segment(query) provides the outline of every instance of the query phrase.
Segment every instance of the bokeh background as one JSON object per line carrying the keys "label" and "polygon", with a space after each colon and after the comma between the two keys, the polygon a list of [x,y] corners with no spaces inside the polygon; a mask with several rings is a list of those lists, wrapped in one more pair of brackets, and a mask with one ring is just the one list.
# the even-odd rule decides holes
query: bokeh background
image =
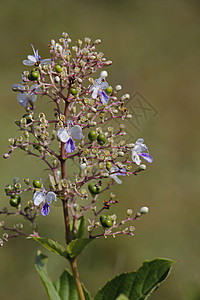
{"label": "bokeh background", "polygon": [[[92,295],[110,278],[121,271],[131,271],[137,269],[144,260],[159,257],[173,258],[177,261],[169,278],[150,298],[156,300],[200,300],[200,215],[199,192],[199,150],[200,144],[199,133],[200,87],[199,81],[200,73],[200,1],[168,0],[96,1],[84,0],[68,1],[60,0],[54,1],[0,0],[0,38],[1,42],[0,71],[1,94],[0,129],[1,156],[8,150],[7,139],[18,134],[13,120],[22,117],[23,109],[17,102],[16,95],[11,89],[12,84],[21,82],[20,74],[24,69],[21,61],[31,52],[30,43],[34,44],[44,59],[48,57],[48,44],[51,38],[59,38],[63,31],[68,32],[73,41],[88,36],[94,39],[99,38],[103,41],[99,48],[113,61],[113,66],[108,69],[109,73],[108,82],[113,85],[122,84],[123,91],[132,94],[139,91],[158,113],[141,119],[139,130],[133,129],[134,138],[143,137],[154,159],[154,163],[148,166],[147,171],[136,177],[125,178],[122,186],[115,186],[115,191],[121,200],[117,211],[122,217],[128,207],[137,210],[144,205],[150,206],[150,213],[137,222],[134,238],[121,237],[95,241],[84,252],[78,262],[82,279]],[[0,295],[1,300],[47,299],[45,291],[33,266],[37,249],[42,248],[33,241],[18,238],[7,243],[0,251]],[[27,157],[22,153],[16,153],[8,160],[0,159],[0,191],[1,207],[7,205],[8,201],[4,194],[4,186],[16,176],[21,179],[29,175],[31,179],[48,176],[38,161]],[[64,241],[62,214],[61,208],[52,208],[50,216],[40,220],[41,234]],[[64,260],[52,254],[49,260],[49,273],[54,281],[66,265]]]}

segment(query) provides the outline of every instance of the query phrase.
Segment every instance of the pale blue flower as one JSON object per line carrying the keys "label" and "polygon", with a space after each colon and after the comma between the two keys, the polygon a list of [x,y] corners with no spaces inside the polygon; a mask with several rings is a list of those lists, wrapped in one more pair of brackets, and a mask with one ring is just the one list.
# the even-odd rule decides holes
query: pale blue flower
{"label": "pale blue flower", "polygon": [[93,85],[90,87],[89,92],[92,92],[92,99],[96,99],[98,96],[99,94],[100,96],[101,102],[103,103],[107,103],[109,99],[109,97],[103,90],[107,89],[108,88],[108,84],[105,80],[105,77],[101,77],[95,80]]}
{"label": "pale blue flower", "polygon": [[30,88],[30,90],[25,89],[25,86],[24,86],[20,84],[15,84],[11,87],[16,91],[19,91],[19,95],[18,93],[17,98],[18,102],[24,107],[27,107],[29,102],[30,103],[33,104],[36,100],[37,99],[37,95],[34,92],[36,89],[38,93],[42,89],[38,88],[38,84],[32,85]]}
{"label": "pale blue flower", "polygon": [[67,124],[67,128],[61,128],[57,131],[57,135],[60,140],[64,143],[66,143],[66,150],[68,153],[72,153],[75,149],[75,146],[73,138],[79,140],[83,138],[82,129],[79,125],[74,125],[72,121],[68,121]]}
{"label": "pale blue flower", "polygon": [[56,201],[56,195],[55,193],[51,191],[47,193],[46,192],[44,188],[43,186],[42,191],[36,191],[33,196],[34,205],[38,206],[42,203],[43,203],[42,207],[41,212],[43,216],[47,216],[49,213],[50,209],[50,205],[52,202],[52,200]]}
{"label": "pale blue flower", "polygon": [[111,177],[116,183],[121,184],[122,184],[122,181],[116,176],[126,176],[126,170],[124,165],[122,169],[121,167],[121,169],[116,166],[112,166],[110,170],[110,173],[109,177]]}
{"label": "pale blue flower", "polygon": [[[136,142],[134,147],[131,149],[132,153],[132,158],[133,162],[134,162],[138,165],[142,164],[141,163],[141,161],[140,156],[144,158],[147,162],[151,163],[153,162],[153,158],[152,157],[149,153],[148,147],[144,144],[144,139],[140,138],[139,138]],[[148,153],[144,153],[145,150]]]}
{"label": "pale blue flower", "polygon": [[38,50],[35,51],[35,50],[32,44],[31,43],[32,50],[33,48],[33,53],[34,53],[33,55],[29,55],[27,56],[28,60],[23,60],[23,64],[27,66],[31,66],[41,64],[47,65],[45,64],[51,64],[51,59],[47,59],[41,60],[41,58],[39,54],[38,55]]}

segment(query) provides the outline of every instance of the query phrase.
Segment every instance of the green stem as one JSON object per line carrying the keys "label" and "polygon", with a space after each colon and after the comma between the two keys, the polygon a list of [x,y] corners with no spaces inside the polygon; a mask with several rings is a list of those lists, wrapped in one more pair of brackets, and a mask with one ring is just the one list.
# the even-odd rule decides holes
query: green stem
{"label": "green stem", "polygon": [[80,300],[85,300],[85,298],[82,287],[79,276],[78,272],[76,259],[75,259],[69,264],[71,264],[72,272],[73,272],[73,276],[75,281],[79,296]]}

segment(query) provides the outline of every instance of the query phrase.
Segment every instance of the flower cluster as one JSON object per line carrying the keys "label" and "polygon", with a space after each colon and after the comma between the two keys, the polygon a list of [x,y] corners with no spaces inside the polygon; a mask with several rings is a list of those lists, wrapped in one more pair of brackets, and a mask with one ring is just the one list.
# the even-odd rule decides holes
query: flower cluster
{"label": "flower cluster", "polygon": [[[63,203],[64,215],[68,209],[71,218],[75,223],[86,214],[88,210],[93,210],[93,217],[90,221],[88,228],[90,238],[120,234],[133,235],[133,225],[124,229],[121,228],[125,223],[139,218],[143,213],[139,211],[135,216],[131,217],[130,209],[125,219],[117,223],[117,215],[101,215],[106,210],[118,203],[112,192],[107,200],[101,198],[102,193],[111,188],[114,183],[122,184],[121,176],[136,175],[146,168],[141,159],[151,163],[153,160],[143,139],[139,138],[135,143],[127,143],[125,125],[132,116],[126,107],[126,100],[130,98],[128,94],[121,94],[121,85],[111,87],[107,81],[108,73],[104,70],[97,76],[93,76],[99,69],[108,67],[113,63],[104,57],[103,53],[96,50],[97,45],[101,43],[99,39],[93,42],[88,37],[83,41],[77,40],[75,45],[71,47],[71,40],[66,32],[64,33],[57,43],[52,39],[49,46],[50,50],[50,57],[42,60],[37,50],[32,45],[33,55],[29,55],[23,63],[28,69],[23,72],[22,83],[13,85],[13,91],[18,92],[17,99],[26,112],[15,122],[21,132],[21,136],[9,138],[10,150],[3,156],[8,159],[15,149],[19,149],[43,161],[49,171],[50,189],[46,191],[41,180],[35,180],[39,183],[31,185],[28,180],[23,179],[28,188],[22,189],[20,185],[6,186],[6,194],[12,199],[16,198],[16,205],[10,205],[18,209],[16,213],[26,217],[33,225],[40,209],[43,216],[48,216],[51,202],[57,200]],[[37,97],[41,101],[46,98],[55,104],[53,113],[47,117],[45,113],[37,111],[36,102]],[[28,191],[33,191],[32,201],[25,204],[21,201],[21,194]],[[78,168],[71,179],[67,162],[70,158]],[[108,126],[107,123],[113,120],[120,120],[118,126]],[[21,231],[15,228],[8,228],[19,235],[24,235]],[[37,226],[34,226],[33,234],[38,235]],[[101,228],[103,232],[95,234],[96,228]],[[76,238],[76,227],[74,227],[73,237]],[[0,214],[10,214],[6,211],[1,210]]]}

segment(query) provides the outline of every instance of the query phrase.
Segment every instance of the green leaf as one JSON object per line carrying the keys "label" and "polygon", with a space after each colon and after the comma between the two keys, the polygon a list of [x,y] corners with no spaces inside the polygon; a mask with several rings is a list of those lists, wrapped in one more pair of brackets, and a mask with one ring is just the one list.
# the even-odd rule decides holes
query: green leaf
{"label": "green leaf", "polygon": [[38,242],[46,248],[51,251],[57,254],[66,258],[67,258],[67,252],[64,246],[56,241],[52,240],[53,239],[44,238],[40,237],[40,238],[33,237],[34,240]]}
{"label": "green leaf", "polygon": [[70,258],[74,259],[75,258],[79,255],[88,244],[89,243],[93,240],[91,239],[85,238],[81,238],[79,239],[73,240],[68,244],[67,248],[67,252]]}
{"label": "green leaf", "polygon": [[139,268],[138,271],[129,273],[122,273],[121,275],[117,276],[106,284],[97,294],[93,300],[115,300],[121,293],[127,297],[131,300],[146,300],[150,295],[168,275],[170,271],[172,265],[174,261],[166,259],[154,259],[156,260],[148,261],[144,262],[142,267]]}
{"label": "green leaf", "polygon": [[124,294],[120,294],[115,300],[129,300]]}
{"label": "green leaf", "polygon": [[[61,300],[79,300],[79,298],[75,282],[73,276],[67,271],[69,270],[64,270],[64,271],[58,279],[54,284],[55,288],[59,295]],[[82,285],[83,291],[85,296],[85,300],[89,300],[91,299],[88,293]]]}
{"label": "green leaf", "polygon": [[49,277],[46,268],[46,264],[48,257],[44,255],[39,251],[38,252],[36,257],[35,266],[35,267],[39,275],[44,286],[46,290],[50,300],[61,300],[60,296],[59,295]]}
{"label": "green leaf", "polygon": [[[76,236],[77,240],[78,238],[82,238],[84,234],[85,226],[85,218],[86,217],[82,216],[77,220],[76,225]],[[74,221],[73,219],[70,223],[70,228],[72,236],[73,238],[74,228]]]}

